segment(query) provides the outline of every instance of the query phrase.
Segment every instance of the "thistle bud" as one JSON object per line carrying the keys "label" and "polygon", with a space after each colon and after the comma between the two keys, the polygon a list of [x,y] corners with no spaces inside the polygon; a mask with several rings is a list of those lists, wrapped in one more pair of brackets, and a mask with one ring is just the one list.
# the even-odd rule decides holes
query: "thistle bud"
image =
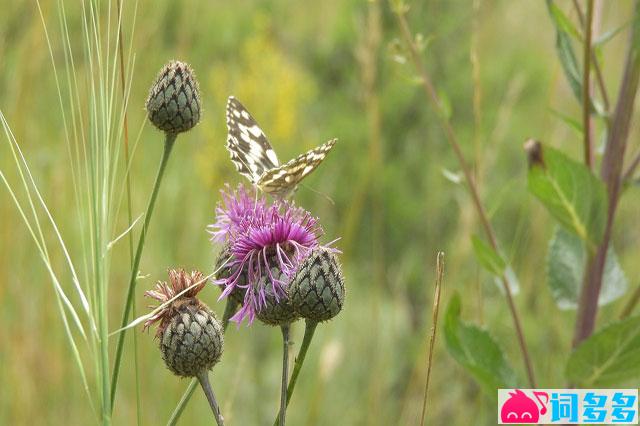
{"label": "thistle bud", "polygon": [[319,248],[313,250],[300,266],[296,274],[289,285],[288,290],[293,307],[300,316],[306,319],[318,322],[329,320],[340,312],[344,303],[345,291],[343,275],[336,255],[326,248]]}
{"label": "thistle bud", "polygon": [[[292,323],[299,317],[293,308],[286,289],[283,292],[276,294],[277,288],[272,283],[272,281],[268,274],[264,273],[260,279],[258,285],[260,289],[259,296],[263,299],[258,302],[260,307],[256,312],[256,316],[259,320],[268,325],[283,325]],[[288,279],[284,273],[276,267],[271,267],[271,276],[275,279],[280,281]]]}
{"label": "thistle bud", "polygon": [[[216,283],[223,283],[230,279],[235,279],[236,270],[230,265],[233,259],[230,246],[227,242],[223,247],[216,261],[215,268],[216,273],[214,277]],[[247,278],[247,270],[246,267],[237,272],[237,280],[228,296],[232,301],[239,305],[243,305],[246,292]],[[220,288],[224,289],[224,285]]]}
{"label": "thistle bud", "polygon": [[[223,333],[222,328],[215,315],[209,308],[195,296],[203,288],[206,283],[202,274],[196,270],[190,274],[182,270],[169,270],[170,284],[159,282],[154,291],[147,291],[145,295],[154,298],[163,304],[177,297],[173,301],[151,317],[145,324],[146,329],[154,323],[160,321],[156,335],[160,342],[159,347],[166,366],[176,375],[186,377],[195,377],[202,372],[210,370],[220,359],[223,349]],[[187,289],[181,296],[175,297]]]}
{"label": "thistle bud", "polygon": [[173,60],[164,66],[150,90],[146,105],[150,121],[159,129],[165,132],[175,134],[187,131],[194,127],[200,121],[201,104],[198,85],[195,75],[187,63]]}

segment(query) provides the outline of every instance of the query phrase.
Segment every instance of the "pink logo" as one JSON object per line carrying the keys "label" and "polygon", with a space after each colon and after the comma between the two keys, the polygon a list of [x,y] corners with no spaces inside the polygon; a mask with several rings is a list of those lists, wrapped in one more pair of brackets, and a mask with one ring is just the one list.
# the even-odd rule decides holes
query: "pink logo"
{"label": "pink logo", "polygon": [[[509,392],[510,397],[506,400],[501,409],[501,421],[504,423],[537,423],[541,414],[543,415],[547,412],[546,405],[549,400],[549,396],[547,392],[533,392],[538,404],[519,389],[516,389],[515,392]],[[546,398],[543,404],[541,397]],[[540,408],[537,407],[539,403]]]}

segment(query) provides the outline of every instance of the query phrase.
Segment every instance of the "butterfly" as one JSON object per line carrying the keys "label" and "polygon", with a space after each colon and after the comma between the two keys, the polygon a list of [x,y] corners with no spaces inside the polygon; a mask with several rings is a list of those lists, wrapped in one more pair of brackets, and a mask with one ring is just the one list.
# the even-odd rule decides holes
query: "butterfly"
{"label": "butterfly", "polygon": [[226,114],[226,119],[228,134],[226,147],[230,153],[231,159],[239,173],[246,177],[258,188],[265,193],[284,198],[294,190],[303,178],[312,172],[323,160],[338,140],[333,139],[281,165],[276,154],[265,135],[257,123],[244,106],[235,97],[230,96],[227,103]]}

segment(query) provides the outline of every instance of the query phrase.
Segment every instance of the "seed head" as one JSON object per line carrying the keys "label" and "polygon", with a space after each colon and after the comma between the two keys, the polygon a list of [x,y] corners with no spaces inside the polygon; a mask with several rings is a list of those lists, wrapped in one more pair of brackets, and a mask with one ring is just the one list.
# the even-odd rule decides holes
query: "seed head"
{"label": "seed head", "polygon": [[[207,282],[199,271],[188,273],[181,269],[177,270],[169,270],[170,284],[159,282],[154,291],[147,291],[145,295],[155,299],[166,305],[145,323],[145,329],[160,320],[156,336],[159,340],[159,347],[166,365],[174,374],[185,377],[196,377],[200,372],[210,370],[220,359],[223,349],[223,335],[222,328],[215,315],[209,308],[195,296],[204,286]],[[177,296],[184,291],[183,295]]]}

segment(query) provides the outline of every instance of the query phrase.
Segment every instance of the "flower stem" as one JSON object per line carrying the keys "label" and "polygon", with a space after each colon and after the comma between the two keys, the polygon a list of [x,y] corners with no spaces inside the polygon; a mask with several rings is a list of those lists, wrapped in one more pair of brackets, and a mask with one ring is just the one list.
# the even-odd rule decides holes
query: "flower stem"
{"label": "flower stem", "polygon": [[590,256],[587,263],[578,308],[573,343],[574,348],[593,333],[598,309],[598,301],[601,288],[608,250],[612,234],[615,215],[619,201],[622,172],[626,147],[634,109],[634,102],[640,83],[640,1],[635,1],[634,16],[624,70],[610,132],[609,132],[601,167],[601,177],[607,186],[608,194],[608,209],[604,235],[594,255]]}
{"label": "flower stem", "polygon": [[216,422],[218,426],[224,426],[224,420],[222,416],[214,394],[210,384],[208,376],[208,372],[205,370],[198,374],[197,378],[201,385],[206,396],[210,406],[213,412]]}
{"label": "flower stem", "polygon": [[[422,87],[428,100],[432,103],[449,144],[452,149],[463,172],[469,193],[483,228],[491,246],[494,250],[498,249],[497,238],[481,200],[477,184],[471,169],[465,158],[453,128],[440,98],[423,62],[406,18],[406,8],[399,6],[394,11],[404,40],[409,50],[412,61],[421,79]],[[517,310],[514,302],[508,277],[503,273],[500,278],[505,294],[507,303],[512,319],[526,371],[529,385],[533,388],[537,387],[531,359],[527,347]]]}
{"label": "flower stem", "polygon": [[122,330],[119,334],[117,345],[111,384],[111,409],[113,410],[116,389],[119,375],[126,332],[125,328],[127,324],[132,306],[139,266],[147,232],[150,221],[164,172],[177,135],[172,133],[166,133],[163,155],[158,170],[155,180],[153,189],[145,215],[145,220],[140,235],[133,263],[126,297],[126,301],[121,323]]}
{"label": "flower stem", "polygon": [[[304,336],[302,344],[294,363],[294,368],[288,386],[287,391],[286,406],[288,406],[291,398],[300,372],[306,356],[307,351],[310,345],[318,323],[310,320],[306,320]],[[273,426],[277,426],[281,425],[280,420],[276,419]]]}
{"label": "flower stem", "polygon": [[[198,381],[193,378],[173,412],[167,424],[169,426],[174,426],[177,422],[196,389]],[[231,317],[236,311],[239,304],[228,297],[222,320],[223,333],[226,331]]]}
{"label": "flower stem", "polygon": [[280,404],[279,419],[279,423],[281,426],[285,426],[286,409],[288,404],[288,398],[287,400],[288,391],[287,387],[288,381],[288,360],[289,344],[290,328],[290,324],[281,325],[281,329],[283,337],[283,361],[282,370],[281,393]]}

